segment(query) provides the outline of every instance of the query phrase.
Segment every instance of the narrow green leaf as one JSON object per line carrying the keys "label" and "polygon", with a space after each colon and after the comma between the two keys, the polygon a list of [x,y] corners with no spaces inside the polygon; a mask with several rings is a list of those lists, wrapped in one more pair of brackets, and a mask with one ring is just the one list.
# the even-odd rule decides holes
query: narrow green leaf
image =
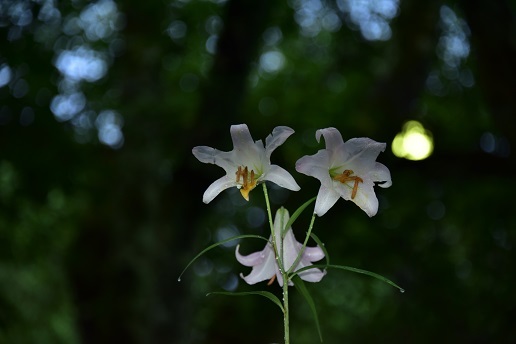
{"label": "narrow green leaf", "polygon": [[236,296],[257,295],[262,296],[270,300],[276,304],[281,310],[284,314],[284,309],[282,304],[278,298],[273,294],[269,292],[265,291],[252,291],[250,292],[212,292],[207,294],[206,296],[213,295],[219,295]]}
{"label": "narrow green leaf", "polygon": [[294,285],[299,292],[305,299],[309,306],[312,312],[316,326],[319,336],[321,342],[323,342],[322,334],[316,309],[315,304],[309,292],[301,278],[299,276],[295,276],[294,275],[293,280]]}
{"label": "narrow green leaf", "polygon": [[398,289],[403,294],[405,290],[392,281],[376,273],[361,269],[346,266],[338,265],[326,265],[317,264],[313,265],[307,266],[293,272],[291,276],[297,275],[301,272],[314,268],[326,269],[327,268],[333,268],[350,271],[370,276],[380,280]]}
{"label": "narrow green leaf", "polygon": [[326,265],[330,265],[330,260],[329,255],[325,247],[324,243],[312,232],[310,235],[312,238],[323,251],[325,255],[326,263]]}
{"label": "narrow green leaf", "polygon": [[268,239],[264,237],[257,235],[238,235],[218,242],[214,244],[213,244],[206,248],[194,257],[187,265],[181,273],[178,278],[178,282],[181,281],[181,278],[185,271],[201,256],[205,253],[216,247],[233,240],[245,238],[257,238],[262,239],[266,241],[268,241]]}
{"label": "narrow green leaf", "polygon": [[292,215],[287,223],[283,229],[282,227],[282,236],[283,238],[288,228],[290,228],[293,224],[294,222],[297,218],[309,204],[313,202],[316,198],[317,197],[313,197],[298,208]]}

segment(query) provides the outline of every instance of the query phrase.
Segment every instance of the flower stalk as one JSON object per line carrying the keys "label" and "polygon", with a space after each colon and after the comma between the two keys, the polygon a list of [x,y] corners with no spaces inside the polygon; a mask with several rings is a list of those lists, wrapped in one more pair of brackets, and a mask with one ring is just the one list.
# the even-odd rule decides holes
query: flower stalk
{"label": "flower stalk", "polygon": [[[263,183],[263,190],[265,198],[267,211],[271,232],[272,239],[272,243],[278,264],[280,272],[282,276],[283,282],[282,290],[283,296],[282,300],[283,302],[283,312],[284,334],[284,340],[285,344],[290,344],[289,325],[289,301],[288,294],[289,278],[287,269],[283,265],[284,260],[283,257],[283,247],[278,250],[276,239],[275,227],[272,220],[272,215],[268,193],[267,188],[265,183]],[[297,264],[302,254],[299,254],[295,264]],[[283,231],[283,222],[279,232]]]}
{"label": "flower stalk", "polygon": [[289,284],[287,283],[288,281],[288,273],[284,270],[286,269],[282,269],[283,280],[287,282],[283,282],[283,296],[284,318],[284,338],[285,344],[289,344],[290,343],[289,328],[289,307],[288,288]]}
{"label": "flower stalk", "polygon": [[283,265],[283,254],[282,250],[278,250],[278,246],[276,241],[276,237],[274,229],[274,226],[268,193],[267,186],[266,188],[266,183],[263,183],[263,190],[266,203],[266,206],[268,217],[271,233],[272,240],[272,244],[275,255],[275,259],[277,260],[280,271],[281,272],[284,270]]}

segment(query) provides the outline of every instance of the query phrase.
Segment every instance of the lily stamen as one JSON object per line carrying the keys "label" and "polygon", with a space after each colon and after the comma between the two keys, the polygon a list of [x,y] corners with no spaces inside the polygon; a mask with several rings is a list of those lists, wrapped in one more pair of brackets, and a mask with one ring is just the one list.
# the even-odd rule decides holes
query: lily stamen
{"label": "lily stamen", "polygon": [[353,189],[352,192],[351,199],[354,199],[358,190],[358,184],[364,180],[358,176],[351,176],[354,172],[351,170],[344,170],[342,174],[337,175],[332,178],[342,183],[345,183],[349,181],[353,181],[354,183]]}
{"label": "lily stamen", "polygon": [[236,175],[236,182],[238,183],[240,182],[240,178],[242,175],[242,170],[241,166],[238,166],[237,172],[235,173]]}
{"label": "lily stamen", "polygon": [[[248,201],[249,199],[249,192],[256,187],[257,182],[255,179],[255,174],[254,170],[249,171],[248,167],[246,165],[242,170],[242,166],[238,166],[238,168],[235,174],[237,183],[241,183],[240,191],[243,197]],[[239,181],[242,177],[242,182]]]}

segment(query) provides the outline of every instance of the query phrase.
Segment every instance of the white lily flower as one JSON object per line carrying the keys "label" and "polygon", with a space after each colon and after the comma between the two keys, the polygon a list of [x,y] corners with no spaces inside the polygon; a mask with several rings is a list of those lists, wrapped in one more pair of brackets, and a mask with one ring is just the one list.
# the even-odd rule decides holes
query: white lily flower
{"label": "white lily flower", "polygon": [[[277,278],[279,284],[283,287],[283,278],[279,268],[271,241],[273,236],[271,235],[269,242],[262,251],[255,252],[245,256],[239,253],[239,244],[237,247],[235,253],[237,260],[242,264],[252,268],[251,273],[246,276],[239,274],[248,284],[252,285],[265,280],[269,280],[269,285]],[[273,227],[277,246],[280,254],[282,254],[285,269],[289,270],[295,261],[303,245],[295,239],[292,228],[288,228],[283,239],[281,237],[281,232],[283,228],[289,220],[289,212],[284,208],[280,208],[276,213]],[[306,247],[297,265],[293,271],[296,271],[304,267],[312,265],[311,263],[321,260],[325,256],[323,250],[318,246],[314,247]],[[326,272],[316,268],[313,268],[299,273],[299,277],[304,280],[310,282],[319,282],[324,276]],[[288,285],[294,285],[290,280]]]}
{"label": "white lily flower", "polygon": [[265,148],[261,139],[254,142],[246,124],[231,125],[230,131],[234,149],[229,152],[225,152],[206,146],[200,146],[194,147],[192,151],[195,156],[200,162],[214,164],[221,167],[226,171],[226,175],[212,183],[205,192],[203,196],[203,202],[208,203],[214,199],[219,193],[228,188],[235,186],[240,189],[242,196],[249,201],[249,192],[255,188],[258,184],[267,180],[295,192],[301,189],[294,179],[291,174],[284,169],[276,165],[271,165],[270,160],[271,153],[295,132],[291,128],[284,126],[277,126],[273,131],[265,140]]}
{"label": "white lily flower", "polygon": [[337,201],[340,197],[354,202],[371,217],[378,212],[378,200],[374,191],[375,182],[380,182],[379,186],[386,188],[392,185],[391,177],[389,169],[381,163],[376,162],[379,153],[385,151],[386,143],[380,143],[368,138],[353,138],[344,142],[339,131],[334,128],[327,128],[316,131],[316,138],[319,143],[322,134],[326,144],[326,149],[320,150],[312,156],[304,156],[296,162],[296,171],[316,178],[322,183],[317,196],[314,212],[319,216],[324,215]]}

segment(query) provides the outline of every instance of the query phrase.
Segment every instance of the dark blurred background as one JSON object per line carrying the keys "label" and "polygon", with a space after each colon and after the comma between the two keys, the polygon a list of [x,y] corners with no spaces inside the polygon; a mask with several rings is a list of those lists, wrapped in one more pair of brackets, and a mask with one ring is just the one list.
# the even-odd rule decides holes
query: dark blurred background
{"label": "dark blurred background", "polygon": [[[199,163],[191,153],[192,146],[205,145],[231,151],[230,124],[247,123],[255,139],[264,139],[276,125],[288,125],[297,132],[272,155],[272,162],[289,169],[303,189],[295,194],[270,186],[273,209],[283,205],[292,212],[318,191],[317,181],[294,171],[295,160],[325,146],[315,141],[315,129],[336,126],[345,138],[368,136],[389,146],[377,159],[391,169],[393,187],[377,190],[381,211],[372,219],[351,202],[340,201],[324,217],[316,219],[314,231],[330,251],[331,262],[370,270],[388,277],[406,289],[405,293],[367,276],[331,269],[321,283],[307,285],[317,306],[325,342],[490,343],[516,343],[515,199],[516,95],[516,5],[514,1],[289,0],[285,1],[241,0],[111,1],[1,0],[0,5],[0,343],[266,343],[282,341],[282,317],[276,306],[257,297],[204,296],[211,291],[281,290],[277,285],[246,286],[237,274],[250,272],[234,260],[234,246],[220,247],[203,256],[178,282],[180,272],[202,248],[234,234],[268,234],[261,191],[252,192],[249,204],[233,189],[224,192],[208,205],[201,203],[204,190],[224,173],[220,168]],[[318,335],[308,306],[295,290],[291,293],[291,330],[293,343],[317,343]],[[294,230],[300,241],[309,222],[308,212],[297,220]],[[264,243],[249,239],[240,242],[242,254],[262,248]]]}

